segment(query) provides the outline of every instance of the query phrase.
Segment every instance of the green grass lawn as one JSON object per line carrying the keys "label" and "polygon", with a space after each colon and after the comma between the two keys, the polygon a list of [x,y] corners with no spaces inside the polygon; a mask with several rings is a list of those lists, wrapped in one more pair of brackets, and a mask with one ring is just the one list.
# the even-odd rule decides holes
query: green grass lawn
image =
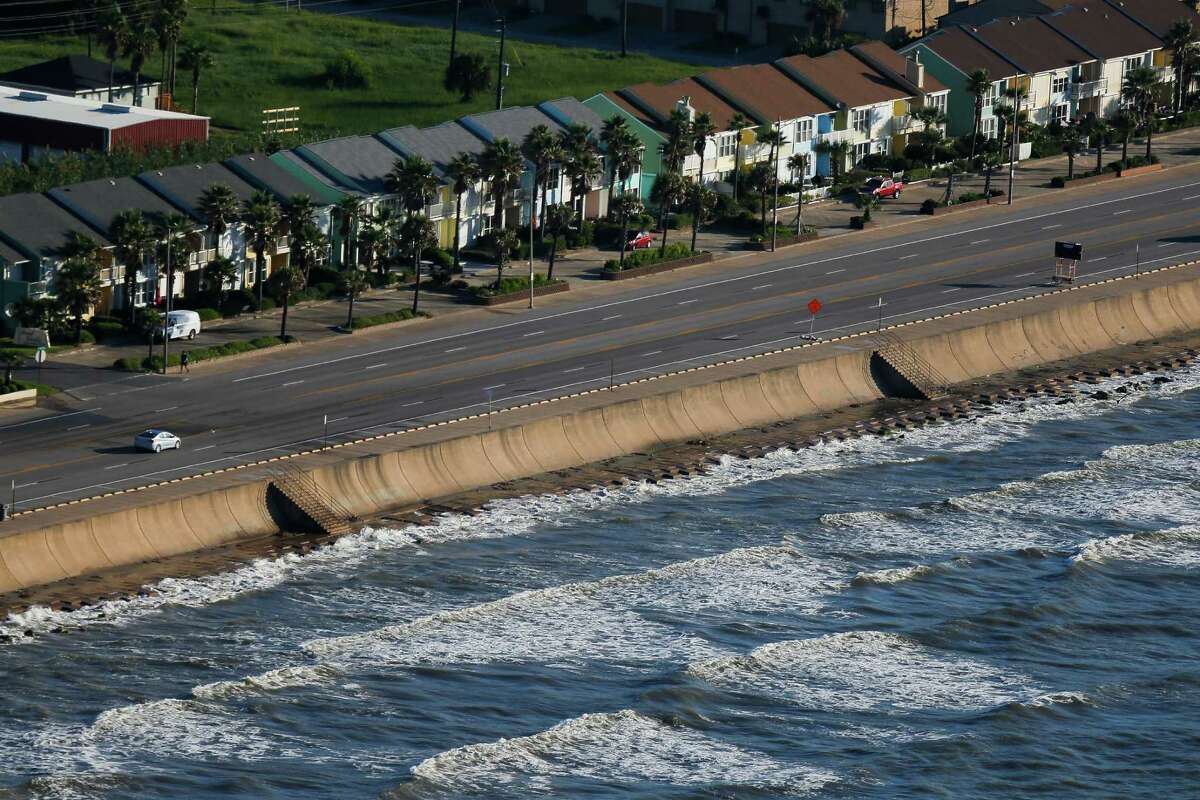
{"label": "green grass lawn", "polygon": [[[216,54],[217,65],[202,78],[199,112],[212,117],[215,126],[256,132],[264,108],[300,106],[305,138],[377,131],[404,124],[425,126],[494,107],[494,91],[484,93],[467,104],[441,87],[449,46],[449,30],[409,27],[311,12],[286,12],[274,7],[219,11],[215,16],[194,5],[185,27],[185,38],[208,45]],[[505,93],[505,106],[526,105],[571,94],[583,100],[598,91],[648,80],[666,81],[700,72],[705,68],[633,54],[622,60],[618,54],[581,48],[567,48],[509,40],[507,59],[512,66]],[[0,40],[0,70],[7,70],[36,61],[87,49],[81,37],[49,37],[35,40]],[[357,52],[373,69],[373,83],[367,89],[341,90],[328,88],[322,79],[326,62],[343,49]],[[482,52],[495,59],[497,40],[469,33],[459,33],[459,50]],[[177,103],[190,107],[190,75],[180,70]],[[156,52],[147,63],[156,73],[160,61]]]}

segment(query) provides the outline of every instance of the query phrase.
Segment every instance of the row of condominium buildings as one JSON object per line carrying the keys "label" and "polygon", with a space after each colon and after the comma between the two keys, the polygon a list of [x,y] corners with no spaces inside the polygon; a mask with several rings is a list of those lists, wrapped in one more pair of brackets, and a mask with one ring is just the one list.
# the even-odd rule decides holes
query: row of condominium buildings
{"label": "row of condominium buildings", "polygon": [[[572,197],[568,180],[554,173],[545,203],[575,202],[591,219],[605,215],[610,191],[648,196],[663,167],[660,150],[671,113],[708,114],[716,128],[701,159],[693,153],[683,163],[684,176],[707,181],[727,180],[734,169],[741,139],[743,162],[750,165],[768,158],[767,149],[743,134],[743,126],[778,127],[785,142],[776,156],[782,179],[793,177],[786,165],[792,153],[810,153],[807,177],[831,173],[830,153],[820,143],[846,142],[846,167],[872,154],[901,153],[911,135],[924,128],[912,115],[915,108],[933,106],[946,113],[948,136],[970,134],[974,124],[976,98],[965,89],[968,75],[985,69],[993,85],[984,97],[980,131],[991,137],[997,129],[996,107],[1006,88],[1022,86],[1031,122],[1041,125],[1089,115],[1111,116],[1119,107],[1123,74],[1146,65],[1171,81],[1172,56],[1163,41],[1172,25],[1182,19],[1200,27],[1200,16],[1176,0],[1077,0],[1054,8],[1039,0],[1041,12],[981,21],[946,19],[936,31],[895,52],[877,40],[817,57],[800,55],[765,63],[717,69],[666,84],[642,83],[583,99],[568,98],[467,116],[429,128],[395,127],[376,134],[338,138],[271,154],[246,154],[222,162],[179,166],[130,177],[60,187],[44,193],[0,197],[0,308],[9,308],[19,297],[51,294],[61,247],[72,232],[87,233],[112,252],[111,225],[118,211],[138,208],[150,217],[181,212],[195,221],[194,254],[175,286],[169,287],[151,259],[134,283],[134,295],[124,297],[124,267],[108,256],[100,312],[152,301],[166,292],[185,292],[189,274],[220,254],[242,265],[239,285],[253,285],[253,255],[238,224],[218,238],[206,230],[198,199],[205,188],[222,183],[244,201],[263,189],[282,201],[301,193],[310,196],[318,208],[318,223],[330,240],[328,259],[337,265],[343,251],[337,205],[345,196],[359,197],[367,212],[399,204],[386,178],[398,161],[418,156],[432,163],[442,183],[438,197],[425,211],[445,248],[455,242],[455,198],[444,170],[456,155],[480,153],[488,143],[505,137],[517,144],[538,125],[557,132],[571,125],[586,125],[599,145],[604,122],[622,117],[644,147],[641,167],[621,185],[609,187],[609,169],[582,198]],[[477,185],[465,194],[458,238],[467,245],[491,228],[494,210],[486,185]],[[509,223],[528,221],[531,203],[542,202],[527,169],[523,189],[510,195]],[[289,242],[282,234],[268,255],[270,266],[287,262]]]}

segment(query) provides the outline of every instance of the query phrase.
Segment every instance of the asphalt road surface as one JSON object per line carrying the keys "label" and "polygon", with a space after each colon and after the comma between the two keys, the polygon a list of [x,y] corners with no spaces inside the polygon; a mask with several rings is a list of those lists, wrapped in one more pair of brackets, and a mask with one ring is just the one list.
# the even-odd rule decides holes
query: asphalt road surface
{"label": "asphalt road surface", "polygon": [[[21,509],[228,466],[310,447],[326,440],[334,442],[550,397],[794,344],[812,327],[820,338],[1043,292],[1051,283],[1054,240],[1082,241],[1085,249],[1078,280],[1085,282],[1200,258],[1200,169],[1182,168],[1093,192],[1073,191],[1052,199],[986,212],[935,218],[863,236],[846,236],[783,252],[763,263],[728,262],[723,269],[686,270],[653,280],[612,284],[603,291],[560,296],[538,308],[458,314],[381,332],[364,332],[325,344],[290,349],[181,376],[96,374],[101,380],[72,389],[64,408],[7,414],[0,419],[0,494],[6,502],[13,482]],[[183,450],[156,455],[134,452],[132,435],[153,425],[183,437]],[[805,306],[815,296],[825,305],[814,323]]]}

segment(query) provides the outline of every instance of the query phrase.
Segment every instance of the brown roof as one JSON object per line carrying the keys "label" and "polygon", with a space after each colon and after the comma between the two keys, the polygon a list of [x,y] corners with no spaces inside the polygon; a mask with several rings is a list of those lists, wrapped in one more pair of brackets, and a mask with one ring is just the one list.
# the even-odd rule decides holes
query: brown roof
{"label": "brown roof", "polygon": [[986,70],[993,81],[1002,80],[1021,74],[1022,70],[968,34],[962,28],[955,26],[937,30],[919,42],[965,74],[969,74],[977,70]]}
{"label": "brown roof", "polygon": [[1194,27],[1200,29],[1200,15],[1178,0],[1108,0],[1108,4],[1129,16],[1158,36],[1164,36],[1173,23],[1181,19],[1191,21]]}
{"label": "brown roof", "polygon": [[[872,40],[851,47],[851,52],[871,65],[884,67],[902,78],[906,78],[906,57],[898,53],[879,40]],[[928,93],[934,93],[950,89],[930,73],[926,71],[924,78],[924,86],[918,88]]]}
{"label": "brown roof", "polygon": [[780,59],[774,62],[784,72],[797,77],[801,76],[818,88],[818,93],[845,104],[851,108],[865,106],[892,100],[910,97],[910,93],[845,50],[836,50],[816,58],[801,55]]}
{"label": "brown roof", "polygon": [[975,27],[965,29],[1021,68],[1024,73],[1033,74],[1094,61],[1095,57],[1086,52],[1037,18],[1021,18],[1011,17],[997,20]]}
{"label": "brown roof", "polygon": [[624,111],[631,115],[644,124],[652,128],[659,128],[658,122],[652,117],[613,91],[604,91],[604,96]]}
{"label": "brown roof", "polygon": [[835,109],[798,83],[769,64],[756,64],[715,70],[697,76],[697,80],[762,124],[770,124],[778,120],[787,120],[827,113]]}
{"label": "brown roof", "polygon": [[718,130],[730,130],[730,120],[738,111],[692,78],[685,78],[663,85],[648,82],[634,85],[618,90],[619,94],[654,118],[657,128],[666,123],[681,98],[689,97],[691,105],[698,112],[707,112]]}
{"label": "brown roof", "polygon": [[1162,44],[1158,38],[1101,0],[1066,7],[1056,12],[1040,17],[1044,22],[1068,37],[1099,58],[1112,59],[1161,48]]}

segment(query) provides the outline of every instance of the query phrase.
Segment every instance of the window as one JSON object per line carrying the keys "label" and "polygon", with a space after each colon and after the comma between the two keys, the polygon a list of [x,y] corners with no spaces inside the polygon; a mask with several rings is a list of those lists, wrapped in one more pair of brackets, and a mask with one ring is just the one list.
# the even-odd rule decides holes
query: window
{"label": "window", "polygon": [[876,152],[885,155],[890,154],[891,146],[891,142],[890,138],[884,138],[877,141]]}
{"label": "window", "polygon": [[997,135],[997,117],[987,117],[980,120],[980,133],[988,139],[994,139]]}
{"label": "window", "polygon": [[948,93],[934,95],[926,97],[926,102],[930,107],[935,108],[942,113],[946,113]]}
{"label": "window", "polygon": [[870,131],[871,121],[871,109],[857,109],[853,111],[852,124],[854,130],[863,133]]}
{"label": "window", "polygon": [[813,138],[813,119],[804,119],[797,122],[797,126],[796,143],[808,141]]}
{"label": "window", "polygon": [[1122,68],[1122,74],[1123,76],[1143,65],[1143,61],[1141,56],[1129,58],[1123,59]]}
{"label": "window", "polygon": [[721,135],[717,140],[717,158],[735,156],[737,144],[737,133]]}
{"label": "window", "polygon": [[871,150],[871,142],[863,142],[855,144],[854,149],[854,163],[857,164],[869,155]]}
{"label": "window", "polygon": [[999,81],[992,84],[990,91],[985,97],[985,108],[999,102],[1003,96],[1006,89],[1006,81]]}
{"label": "window", "polygon": [[1051,85],[1051,92],[1057,94],[1065,93],[1067,91],[1069,82],[1069,75],[1065,74],[1061,75],[1056,75],[1052,76]]}
{"label": "window", "polygon": [[1051,121],[1060,123],[1061,124],[1066,123],[1069,115],[1069,104],[1064,103],[1053,106],[1051,110]]}

